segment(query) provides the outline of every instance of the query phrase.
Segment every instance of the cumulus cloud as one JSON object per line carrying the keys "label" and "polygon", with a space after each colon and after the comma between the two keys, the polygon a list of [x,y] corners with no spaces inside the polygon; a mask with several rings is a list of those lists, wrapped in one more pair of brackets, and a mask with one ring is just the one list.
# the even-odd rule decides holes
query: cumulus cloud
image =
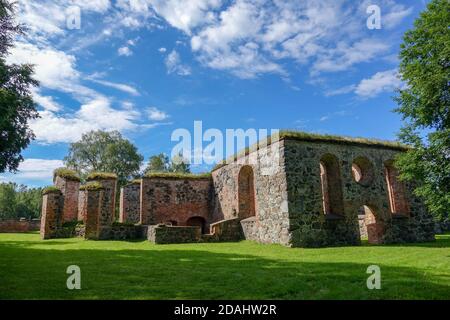
{"label": "cumulus cloud", "polygon": [[374,74],[371,78],[364,79],[357,85],[355,89],[355,93],[359,96],[365,98],[369,98],[374,97],[378,95],[383,92],[391,92],[398,88],[402,87],[402,82],[398,75],[397,69],[392,69]]}
{"label": "cumulus cloud", "polygon": [[135,122],[140,118],[140,113],[132,109],[121,110],[112,108],[109,101],[104,98],[98,98],[97,100],[93,100],[85,104],[74,114],[66,114],[60,115],[56,113],[46,110],[40,112],[40,118],[31,121],[30,126],[36,135],[37,142],[46,143],[67,143],[74,142],[80,139],[82,134],[92,130],[102,130],[107,131],[118,130],[118,131],[138,129],[139,125]]}
{"label": "cumulus cloud", "polygon": [[118,50],[119,57],[120,56],[131,56],[133,53],[131,49],[129,47],[125,46],[124,47],[120,47]]}
{"label": "cumulus cloud", "polygon": [[150,120],[157,121],[162,121],[168,118],[169,116],[168,114],[161,110],[155,107],[151,107],[147,109],[147,113]]}
{"label": "cumulus cloud", "polygon": [[0,181],[8,181],[20,183],[27,182],[25,183],[30,184],[30,180],[33,181],[37,181],[50,184],[52,181],[53,176],[53,172],[55,169],[63,166],[63,160],[43,159],[39,159],[31,158],[29,159],[25,159],[19,166],[17,173],[13,174],[6,173],[0,176]]}
{"label": "cumulus cloud", "polygon": [[168,74],[174,73],[181,76],[187,76],[191,74],[191,69],[189,66],[181,64],[180,54],[176,51],[174,50],[166,57],[165,62]]}

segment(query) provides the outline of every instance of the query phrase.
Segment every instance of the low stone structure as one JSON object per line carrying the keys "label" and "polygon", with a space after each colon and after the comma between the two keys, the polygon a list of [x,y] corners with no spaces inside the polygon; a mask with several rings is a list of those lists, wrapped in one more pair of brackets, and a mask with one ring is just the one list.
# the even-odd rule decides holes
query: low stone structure
{"label": "low stone structure", "polygon": [[202,236],[201,228],[197,227],[187,226],[169,226],[158,224],[160,225],[153,225],[148,227],[147,232],[147,239],[152,242],[156,244],[162,244],[185,243],[190,243],[201,242]]}
{"label": "low stone structure", "polygon": [[[78,217],[85,221],[85,237],[89,239],[122,239],[145,237],[156,243],[166,243],[252,240],[262,243],[274,243],[295,247],[311,247],[361,244],[361,237],[374,244],[434,241],[434,223],[421,200],[413,194],[413,183],[404,183],[400,181],[393,161],[398,153],[408,150],[405,146],[392,142],[315,135],[293,132],[283,132],[277,139],[271,138],[256,147],[252,147],[223,164],[218,166],[208,175],[152,173],[122,188],[120,202],[120,224],[114,224],[114,202],[117,182],[114,175],[97,173],[90,176],[89,180],[96,183],[97,188],[85,188],[77,197]],[[56,193],[51,196],[43,196],[46,209],[43,216],[44,234],[53,232],[48,225],[46,214],[54,221],[53,211],[63,211],[66,203],[64,194],[60,194],[61,202],[56,201]]]}
{"label": "low stone structure", "polygon": [[34,231],[39,231],[40,229],[40,223],[41,223],[40,219],[8,219],[4,220],[0,220],[0,233],[22,233]]}

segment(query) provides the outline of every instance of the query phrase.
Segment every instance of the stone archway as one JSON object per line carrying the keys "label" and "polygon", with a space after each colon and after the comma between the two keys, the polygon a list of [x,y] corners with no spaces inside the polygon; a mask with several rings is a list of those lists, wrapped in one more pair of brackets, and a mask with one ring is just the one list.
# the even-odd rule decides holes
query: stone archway
{"label": "stone archway", "polygon": [[359,211],[360,215],[359,216],[359,222],[361,239],[367,237],[369,244],[378,244],[382,243],[385,230],[384,225],[377,216],[375,210],[371,207],[367,205],[363,205]]}
{"label": "stone archway", "polygon": [[190,218],[189,218],[186,223],[187,226],[193,226],[200,227],[203,235],[204,234],[206,233],[206,221],[203,217],[195,216]]}
{"label": "stone archway", "polygon": [[239,208],[238,217],[242,220],[256,215],[255,202],[254,174],[251,166],[247,165],[242,167],[239,173],[238,178],[238,200]]}

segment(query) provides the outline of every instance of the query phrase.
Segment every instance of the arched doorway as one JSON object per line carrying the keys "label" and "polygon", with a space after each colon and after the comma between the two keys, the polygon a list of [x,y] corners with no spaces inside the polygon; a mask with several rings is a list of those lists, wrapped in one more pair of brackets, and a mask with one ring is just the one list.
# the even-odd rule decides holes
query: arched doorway
{"label": "arched doorway", "polygon": [[201,228],[202,234],[206,233],[206,227],[205,229],[206,223],[205,218],[196,216],[197,217],[192,217],[187,220],[186,225],[189,226],[196,226]]}
{"label": "arched doorway", "polygon": [[359,213],[358,217],[359,219],[360,235],[362,239],[366,238],[370,244],[378,244],[382,243],[384,232],[384,226],[382,222],[380,222],[375,213],[374,209],[366,205],[364,205],[359,209]]}
{"label": "arched doorway", "polygon": [[251,166],[246,165],[242,167],[239,173],[238,180],[238,196],[239,210],[238,217],[241,219],[245,219],[256,215],[255,206],[255,200],[254,177],[253,170]]}
{"label": "arched doorway", "polygon": [[341,175],[340,171],[339,162],[336,156],[330,154],[326,154],[321,158],[320,163],[320,176],[322,191],[323,210],[325,215],[331,215],[340,216],[344,215],[343,195],[342,190]]}

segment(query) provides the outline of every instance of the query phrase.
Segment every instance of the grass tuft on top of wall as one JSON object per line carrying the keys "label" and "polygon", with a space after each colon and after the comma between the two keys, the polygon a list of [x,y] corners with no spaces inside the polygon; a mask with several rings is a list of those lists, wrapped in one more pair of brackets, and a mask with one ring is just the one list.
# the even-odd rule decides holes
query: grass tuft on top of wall
{"label": "grass tuft on top of wall", "polygon": [[73,170],[63,167],[62,167],[54,170],[53,174],[53,178],[54,182],[57,176],[58,176],[67,180],[77,181],[79,182],[80,181],[80,177],[79,177],[77,172]]}
{"label": "grass tuft on top of wall", "polygon": [[285,139],[288,140],[293,140],[315,142],[331,143],[345,145],[358,145],[370,147],[386,148],[401,151],[406,151],[410,149],[410,147],[397,141],[390,141],[375,139],[371,139],[359,137],[353,137],[323,134],[317,134],[294,130],[280,130],[278,135],[269,136],[260,140],[256,143],[240,151],[234,155],[218,163],[212,170],[212,172],[224,166],[228,163],[230,163],[253,152],[258,150],[262,147],[268,146],[273,142]]}
{"label": "grass tuft on top of wall", "polygon": [[86,179],[87,181],[98,180],[106,180],[117,179],[117,174],[108,172],[93,172],[89,174]]}
{"label": "grass tuft on top of wall", "polygon": [[174,179],[199,179],[197,180],[206,179],[210,179],[212,174],[208,173],[197,174],[187,173],[181,173],[161,172],[152,172],[144,175],[145,178],[153,178]]}
{"label": "grass tuft on top of wall", "polygon": [[44,195],[52,193],[61,193],[61,190],[58,188],[54,186],[50,186],[43,188],[42,193],[42,195]]}

